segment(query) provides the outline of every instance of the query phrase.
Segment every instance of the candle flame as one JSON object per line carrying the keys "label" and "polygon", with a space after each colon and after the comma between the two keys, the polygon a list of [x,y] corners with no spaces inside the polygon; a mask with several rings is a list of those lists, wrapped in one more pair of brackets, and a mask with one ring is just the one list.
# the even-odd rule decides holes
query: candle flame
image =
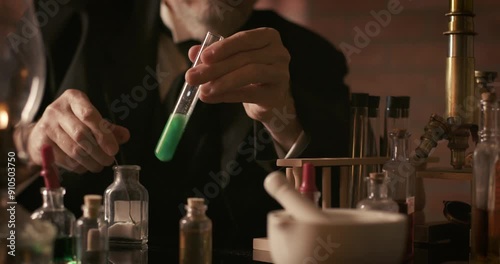
{"label": "candle flame", "polygon": [[0,103],[0,130],[6,129],[8,127],[9,121],[8,109],[7,105]]}

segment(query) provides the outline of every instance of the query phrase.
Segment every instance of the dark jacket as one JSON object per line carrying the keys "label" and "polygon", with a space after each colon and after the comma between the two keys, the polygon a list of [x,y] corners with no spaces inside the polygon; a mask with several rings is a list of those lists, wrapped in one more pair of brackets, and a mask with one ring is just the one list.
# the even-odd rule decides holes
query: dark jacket
{"label": "dark jacket", "polygon": [[[266,236],[266,213],[280,207],[264,190],[262,182],[271,169],[275,169],[276,154],[269,136],[261,125],[247,117],[241,104],[219,104],[211,105],[198,102],[172,162],[159,162],[154,155],[154,149],[184,80],[182,75],[176,80],[176,88],[169,93],[166,105],[160,103],[156,81],[162,77],[155,74],[157,55],[158,35],[164,33],[158,14],[157,0],[139,6],[141,1],[135,1],[135,6],[119,10],[108,1],[88,4],[86,13],[77,8],[64,19],[66,25],[49,41],[46,36],[50,76],[44,101],[45,107],[67,88],[77,88],[85,91],[104,117],[128,128],[131,133],[131,140],[122,146],[117,158],[120,164],[136,164],[142,167],[140,179],[149,192],[149,248],[176,248],[178,241],[178,225],[187,197],[202,196],[208,200],[208,214],[214,224],[214,248],[252,248],[252,238]],[[255,11],[242,29],[261,27],[272,27],[279,31],[283,42],[291,54],[290,72],[292,92],[300,121],[311,140],[301,157],[344,157],[348,156],[349,110],[349,90],[344,81],[347,71],[345,58],[333,45],[315,33],[282,18],[272,11]],[[102,194],[113,179],[113,173],[109,167],[100,173],[80,175],[64,172],[62,176],[62,184],[67,190],[65,205],[79,217],[84,194],[93,193]],[[41,181],[30,186],[17,200],[32,211],[41,204],[39,189]],[[68,81],[66,76],[71,70],[78,72]],[[133,104],[124,101],[122,96],[128,96]],[[333,189],[334,205],[339,203]],[[48,28],[43,29],[45,36],[49,35]],[[106,8],[115,12],[109,15]]]}

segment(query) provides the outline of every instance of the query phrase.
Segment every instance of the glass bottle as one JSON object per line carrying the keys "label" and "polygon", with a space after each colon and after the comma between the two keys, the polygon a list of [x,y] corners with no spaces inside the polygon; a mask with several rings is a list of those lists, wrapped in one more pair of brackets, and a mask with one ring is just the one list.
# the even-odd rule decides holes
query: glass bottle
{"label": "glass bottle", "polygon": [[471,257],[473,261],[492,263],[498,263],[500,246],[500,163],[498,160],[499,156],[498,125],[498,105],[495,94],[486,92],[482,94],[481,106],[480,131],[480,143],[476,146],[473,157],[472,205],[471,228]]}
{"label": "glass bottle", "polygon": [[204,203],[204,198],[188,198],[186,207],[187,213],[180,221],[180,264],[190,264],[194,263],[201,264],[212,264],[212,221],[205,214],[207,207]]}
{"label": "glass bottle", "polygon": [[116,263],[117,264],[125,263],[128,264],[141,264],[156,263],[148,260],[148,244],[143,244],[139,247],[135,247],[131,248],[117,247],[109,248],[108,259],[109,263],[112,264]]}
{"label": "glass bottle", "polygon": [[104,197],[105,219],[108,225],[108,236],[110,247],[116,246],[137,247],[147,243],[148,239],[148,215],[149,195],[147,190],[139,181],[139,176],[140,166],[134,165],[121,165],[113,167],[114,173],[114,182],[105,190]]}
{"label": "glass bottle", "polygon": [[408,228],[407,255],[408,260],[414,256],[414,223],[415,201],[415,182],[416,176],[415,169],[409,161],[408,149],[407,148],[410,135],[405,129],[397,129],[397,128],[390,131],[389,135],[392,141],[391,146],[391,151],[390,160],[384,163],[382,170],[387,174],[388,180],[388,192],[390,197],[395,200],[399,207],[399,212],[408,216]]}
{"label": "glass bottle", "polygon": [[101,202],[102,202],[102,195],[89,194],[84,196],[84,203],[82,206],[83,215],[77,220],[75,230],[76,245],[77,263],[82,264],[107,264],[107,259],[108,243],[107,224],[104,218]]}
{"label": "glass bottle", "polygon": [[56,226],[57,232],[56,238],[54,244],[53,260],[54,264],[73,263],[76,259],[75,249],[74,228],[76,220],[74,214],[65,207],[64,202],[65,188],[61,187],[49,189],[42,186],[41,191],[43,199],[43,205],[32,213],[31,218],[34,219],[40,219],[49,221]]}
{"label": "glass bottle", "polygon": [[387,181],[387,177],[385,173],[372,172],[367,179],[368,182],[367,187],[368,193],[368,197],[360,201],[357,205],[357,209],[368,210],[376,210],[390,212],[399,212],[399,207],[397,203],[392,199],[388,196]]}

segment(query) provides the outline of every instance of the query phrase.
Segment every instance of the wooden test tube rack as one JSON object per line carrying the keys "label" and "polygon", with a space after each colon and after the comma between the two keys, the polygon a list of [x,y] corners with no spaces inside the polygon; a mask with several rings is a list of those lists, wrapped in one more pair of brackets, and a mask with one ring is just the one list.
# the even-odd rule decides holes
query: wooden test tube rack
{"label": "wooden test tube rack", "polygon": [[[331,200],[332,194],[330,189],[332,176],[331,169],[333,167],[340,167],[340,186],[339,190],[340,204],[340,208],[348,208],[348,198],[349,171],[352,166],[367,165],[382,165],[389,160],[389,157],[366,157],[362,158],[303,158],[281,159],[277,159],[277,166],[286,168],[286,176],[288,181],[297,189],[299,188],[302,178],[302,166],[306,163],[310,163],[316,167],[320,167],[321,169],[322,191],[322,207],[323,209],[331,207]],[[253,242],[253,250],[254,260],[265,262],[271,262],[267,238],[255,238]],[[439,158],[435,157],[429,157],[427,163],[439,162]],[[425,165],[417,169],[417,176],[420,171],[426,171]]]}

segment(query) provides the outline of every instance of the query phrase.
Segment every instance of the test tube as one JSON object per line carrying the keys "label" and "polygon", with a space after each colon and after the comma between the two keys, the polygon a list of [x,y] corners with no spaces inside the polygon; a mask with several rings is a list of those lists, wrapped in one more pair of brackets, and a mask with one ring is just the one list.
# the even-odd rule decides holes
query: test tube
{"label": "test tube", "polygon": [[[158,159],[162,161],[170,161],[173,157],[181,137],[198,100],[199,90],[199,85],[191,85],[185,82],[181,93],[176,104],[176,105],[167,122],[162,133],[155,150],[155,154]],[[191,67],[194,67],[198,65],[200,56],[204,49],[214,43],[223,39],[223,37],[208,31],[204,40],[193,64]]]}

